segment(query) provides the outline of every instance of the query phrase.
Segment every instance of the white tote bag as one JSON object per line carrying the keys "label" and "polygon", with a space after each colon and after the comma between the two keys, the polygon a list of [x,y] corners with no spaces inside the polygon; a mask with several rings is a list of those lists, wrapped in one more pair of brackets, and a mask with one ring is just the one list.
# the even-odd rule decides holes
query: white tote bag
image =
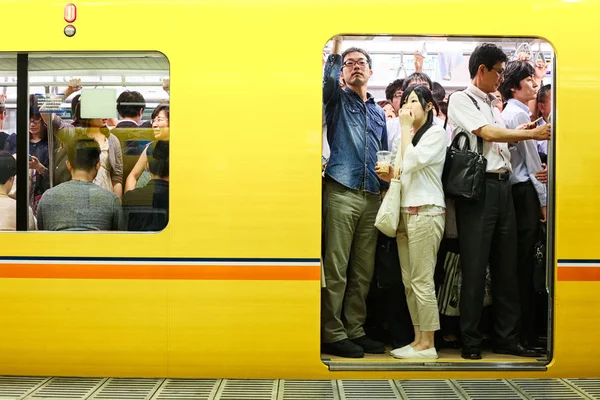
{"label": "white tote bag", "polygon": [[[401,185],[400,179],[392,179],[388,190],[383,200],[376,217],[375,226],[378,229],[388,237],[396,237],[396,233],[400,219],[400,207]],[[401,166],[401,151],[398,145],[398,150],[394,164],[396,166]]]}

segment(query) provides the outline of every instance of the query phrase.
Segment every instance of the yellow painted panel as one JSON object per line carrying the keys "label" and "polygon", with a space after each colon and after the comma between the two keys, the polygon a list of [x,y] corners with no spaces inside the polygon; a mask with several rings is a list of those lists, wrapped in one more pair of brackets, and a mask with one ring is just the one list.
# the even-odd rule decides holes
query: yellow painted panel
{"label": "yellow painted panel", "polygon": [[[321,52],[326,40],[338,33],[427,35],[543,36],[553,44],[558,55],[556,135],[557,159],[557,258],[600,258],[597,204],[598,192],[598,129],[585,114],[598,99],[600,54],[584,48],[596,34],[600,3],[591,1],[569,2],[558,0],[507,0],[500,5],[472,0],[462,1],[320,0],[283,2],[275,1],[78,1],[77,35],[71,39],[64,37],[63,2],[36,1],[3,1],[4,31],[11,35],[2,45],[3,51],[161,50],[170,60],[172,120],[171,211],[169,228],[159,234],[94,234],[0,233],[3,255],[206,257],[320,257]],[[425,373],[329,373],[318,359],[319,282],[201,282],[48,280],[4,279],[0,281],[0,373],[88,375],[298,377],[432,377]],[[592,338],[597,329],[597,283],[559,283],[557,314],[557,357],[548,374],[569,376],[593,374],[598,350]],[[482,22],[475,24],[448,23],[465,20],[475,13]],[[541,23],[524,23],[514,11],[531,16]],[[495,372],[468,373],[481,378],[501,375]],[[503,377],[546,375],[501,372]],[[435,376],[458,377],[466,373],[440,373]]]}

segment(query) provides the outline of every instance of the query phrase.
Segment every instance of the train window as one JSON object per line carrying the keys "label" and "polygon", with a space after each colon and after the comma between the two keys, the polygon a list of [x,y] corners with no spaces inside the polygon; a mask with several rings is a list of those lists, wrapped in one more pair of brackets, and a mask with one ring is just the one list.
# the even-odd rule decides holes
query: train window
{"label": "train window", "polygon": [[[169,62],[162,53],[57,52],[53,53],[19,53],[21,62],[9,68],[8,61],[18,59],[15,54],[0,57],[0,86],[4,85],[2,106],[8,111],[0,121],[6,138],[0,145],[22,168],[16,167],[16,181],[22,185],[12,185],[12,213],[17,219],[5,229],[57,231],[140,231],[159,232],[167,226],[169,213],[169,145],[170,141]],[[12,161],[2,159],[0,164],[12,169]],[[1,218],[8,221],[8,211],[3,209]],[[20,159],[28,159],[27,165],[18,163]],[[24,116],[22,121],[16,115]]]}
{"label": "train window", "polygon": [[[365,358],[384,363],[437,360],[439,367],[478,358],[493,363],[522,363],[531,360],[544,366],[551,358],[552,284],[547,287],[548,264],[533,254],[547,238],[541,227],[552,227],[553,182],[547,182],[554,166],[552,140],[548,140],[552,127],[554,51],[549,43],[533,38],[398,37],[386,36],[337,36],[327,43],[323,52],[323,139],[322,158],[323,222],[322,359],[331,366],[342,365],[347,358]],[[488,163],[482,166],[481,196],[470,196],[448,178],[447,147],[466,146],[466,137],[473,152],[480,152]],[[397,224],[385,223],[385,211],[398,217]]]}

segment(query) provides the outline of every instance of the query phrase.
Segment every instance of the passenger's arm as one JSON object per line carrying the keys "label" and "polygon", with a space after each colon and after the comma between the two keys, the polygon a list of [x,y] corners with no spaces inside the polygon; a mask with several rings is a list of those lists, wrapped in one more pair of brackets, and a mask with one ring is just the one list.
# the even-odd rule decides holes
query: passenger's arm
{"label": "passenger's arm", "polygon": [[[550,139],[551,127],[549,124],[532,129],[508,129],[487,124],[471,132],[478,136],[479,136],[485,140],[491,142],[506,142],[504,143],[517,142],[528,139],[541,140],[546,140]],[[521,128],[525,128],[527,126],[520,126]]]}
{"label": "passenger's arm", "polygon": [[109,137],[113,146],[112,147],[111,151],[114,151],[115,155],[115,161],[112,172],[111,176],[111,180],[113,185],[113,191],[121,200],[123,192],[123,158],[121,146],[119,141],[112,133]]}
{"label": "passenger's arm", "polygon": [[128,176],[126,180],[125,187],[125,192],[135,189],[137,181],[143,172],[145,168],[147,161],[147,147],[140,156],[134,167]]}
{"label": "passenger's arm", "polygon": [[340,87],[339,81],[342,65],[341,48],[342,38],[338,36],[333,39],[333,44],[332,51],[327,60],[324,71],[323,90],[323,103],[327,106],[333,105],[339,100],[341,88]]}

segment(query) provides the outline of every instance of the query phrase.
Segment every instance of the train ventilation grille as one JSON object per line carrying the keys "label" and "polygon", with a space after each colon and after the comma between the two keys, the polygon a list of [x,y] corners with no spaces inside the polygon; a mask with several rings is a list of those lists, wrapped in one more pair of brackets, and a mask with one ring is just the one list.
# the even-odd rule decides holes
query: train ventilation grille
{"label": "train ventilation grille", "polygon": [[506,381],[501,379],[495,380],[454,380],[453,382],[462,393],[465,398],[475,400],[496,400],[500,399],[505,400],[515,400],[526,399],[528,398],[522,395]]}
{"label": "train ventilation grille", "polygon": [[592,399],[596,400],[600,400],[600,379],[565,379],[566,383],[567,382],[580,391],[588,396]]}
{"label": "train ventilation grille", "polygon": [[164,380],[162,379],[138,379],[112,378],[106,381],[89,399],[108,400],[145,400],[150,399]]}
{"label": "train ventilation grille", "polygon": [[219,388],[216,399],[223,400],[242,400],[246,399],[251,400],[273,400],[277,399],[278,385],[278,380],[244,380],[228,379],[223,382]]}
{"label": "train ventilation grille", "polygon": [[52,378],[47,377],[31,377],[9,376],[0,376],[0,399],[21,399],[34,391]]}
{"label": "train ventilation grille", "polygon": [[64,377],[56,377],[47,381],[33,392],[24,398],[27,400],[46,400],[53,399],[74,400],[85,399],[99,387],[107,379],[103,378],[86,378]]}
{"label": "train ventilation grille", "polygon": [[572,387],[560,380],[548,379],[511,379],[510,382],[517,388],[527,395],[533,400],[545,400],[558,399],[563,400],[586,399],[587,397],[583,395]]}
{"label": "train ventilation grille", "polygon": [[221,384],[221,380],[211,379],[213,380],[175,379],[166,379],[163,384],[152,398],[154,400],[185,400],[189,399],[200,400],[210,400],[214,399],[219,386]]}
{"label": "train ventilation grille", "polygon": [[279,392],[277,400],[339,400],[338,390],[336,381],[312,381],[290,380],[281,380],[279,386]]}
{"label": "train ventilation grille", "polygon": [[342,380],[338,382],[341,400],[360,400],[375,399],[379,400],[388,399],[398,399],[400,395],[392,381],[379,380],[379,381]]}
{"label": "train ventilation grille", "polygon": [[462,400],[462,397],[454,386],[449,381],[443,380],[397,380],[395,382],[403,398],[410,400],[437,400],[441,399],[448,400]]}

